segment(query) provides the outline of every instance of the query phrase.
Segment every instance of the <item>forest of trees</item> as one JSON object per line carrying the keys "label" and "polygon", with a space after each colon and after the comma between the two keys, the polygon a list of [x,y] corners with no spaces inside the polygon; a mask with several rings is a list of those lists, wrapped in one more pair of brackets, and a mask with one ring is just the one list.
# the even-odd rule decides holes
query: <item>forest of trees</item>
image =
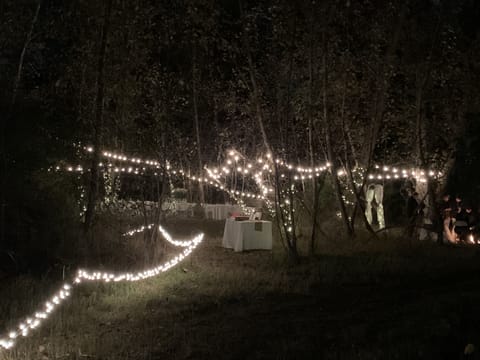
{"label": "forest of trees", "polygon": [[[331,162],[331,176],[323,176],[296,186],[277,180],[277,207],[286,197],[290,208],[276,212],[287,249],[296,256],[297,231],[288,231],[285,218],[295,211],[310,215],[310,234],[306,234],[312,251],[320,231],[316,227],[326,203],[341,212],[344,232],[352,238],[366,223],[362,217],[364,183],[356,183],[354,171],[360,167],[367,170],[377,163],[433,168],[446,174],[443,185],[430,191],[438,193],[448,187],[461,188],[467,196],[480,190],[474,179],[478,176],[480,73],[480,3],[474,0],[366,1],[336,0],[269,1],[221,0],[175,1],[127,0],[1,0],[0,9],[1,200],[1,247],[6,248],[30,248],[33,244],[54,246],[78,220],[78,199],[82,195],[75,177],[48,173],[47,169],[63,161],[75,164],[85,155],[82,146],[93,146],[88,183],[84,181],[86,212],[84,221],[87,233],[93,222],[99,196],[99,163],[102,148],[150,158],[196,173],[202,172],[205,164],[221,164],[230,148],[254,159],[269,152],[286,161],[307,166],[327,161]],[[352,207],[346,205],[345,192],[350,188]],[[205,202],[204,189],[201,185],[197,201]],[[346,171],[346,180],[337,176],[339,169]],[[324,195],[326,183],[332,191]]]}

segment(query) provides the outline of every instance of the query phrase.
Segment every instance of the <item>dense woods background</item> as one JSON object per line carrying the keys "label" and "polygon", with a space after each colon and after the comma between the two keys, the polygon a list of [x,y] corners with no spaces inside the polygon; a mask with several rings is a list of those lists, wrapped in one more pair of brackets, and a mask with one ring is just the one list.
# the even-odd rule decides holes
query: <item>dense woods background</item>
{"label": "dense woods background", "polygon": [[[337,169],[370,168],[375,162],[431,168],[445,172],[447,181],[435,189],[437,194],[443,191],[458,192],[473,200],[478,199],[479,152],[480,46],[479,27],[480,3],[474,0],[366,1],[335,0],[315,1],[191,1],[107,0],[101,1],[1,0],[0,11],[1,193],[1,247],[37,255],[81,235],[78,213],[86,203],[85,225],[93,225],[96,202],[101,195],[97,185],[100,149],[112,149],[165,161],[194,173],[202,171],[204,164],[220,163],[231,147],[253,158],[269,151],[292,163],[315,164],[330,160],[333,176],[302,184],[300,202],[313,221],[312,233],[304,236],[314,240],[317,219],[341,210],[344,231],[351,236],[362,223],[348,213],[362,206],[359,196],[352,198],[356,205],[349,209],[340,194],[345,190],[337,176]],[[82,161],[91,165],[90,178],[46,171],[61,162],[76,164]],[[215,195],[200,187],[195,200],[207,200]],[[298,240],[285,233],[286,243],[291,251]],[[82,147],[94,145],[94,155],[88,159]],[[361,194],[362,187],[352,186],[353,193]]]}

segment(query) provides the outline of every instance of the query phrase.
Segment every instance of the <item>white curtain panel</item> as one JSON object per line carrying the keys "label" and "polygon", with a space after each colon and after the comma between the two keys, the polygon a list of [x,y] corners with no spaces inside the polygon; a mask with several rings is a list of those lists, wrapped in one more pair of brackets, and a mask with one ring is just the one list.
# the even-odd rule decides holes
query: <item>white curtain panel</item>
{"label": "white curtain panel", "polygon": [[368,187],[366,193],[366,201],[367,201],[365,213],[368,222],[372,225],[372,203],[374,199],[377,205],[376,211],[377,213],[377,218],[379,226],[379,230],[385,227],[384,213],[383,204],[383,185],[377,184],[376,185]]}

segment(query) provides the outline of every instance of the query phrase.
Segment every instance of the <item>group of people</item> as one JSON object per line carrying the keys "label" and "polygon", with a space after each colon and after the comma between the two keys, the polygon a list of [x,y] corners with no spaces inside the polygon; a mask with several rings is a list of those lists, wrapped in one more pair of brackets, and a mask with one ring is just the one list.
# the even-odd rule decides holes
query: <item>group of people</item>
{"label": "group of people", "polygon": [[438,225],[438,230],[439,240],[442,242],[456,243],[460,242],[473,243],[477,243],[479,234],[480,227],[478,214],[473,207],[471,203],[467,202],[463,202],[461,196],[457,195],[453,198],[448,194],[444,194],[437,206],[437,216],[440,221]]}
{"label": "group of people", "polygon": [[[459,194],[452,198],[449,194],[444,194],[433,210],[433,212],[426,209],[425,202],[413,188],[407,190],[406,214],[409,220],[408,233],[410,237],[418,236],[421,238],[422,232],[425,236],[426,230],[432,226],[434,231],[437,235],[438,242],[443,243],[480,243],[480,209],[475,209],[472,203],[468,201],[464,202]],[[417,233],[418,229],[426,229],[421,231]]]}

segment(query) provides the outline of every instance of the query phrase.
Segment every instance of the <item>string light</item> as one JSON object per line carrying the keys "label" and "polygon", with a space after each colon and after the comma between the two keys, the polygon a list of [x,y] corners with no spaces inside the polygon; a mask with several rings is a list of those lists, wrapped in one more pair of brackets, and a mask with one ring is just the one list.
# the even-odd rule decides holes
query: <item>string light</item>
{"label": "string light", "polygon": [[131,282],[138,281],[159,275],[161,273],[166,271],[175,266],[191,254],[194,249],[198,246],[203,239],[203,234],[196,235],[196,237],[189,241],[177,241],[170,239],[173,245],[185,247],[182,253],[181,253],[172,259],[163,264],[156,267],[135,273],[111,273],[99,271],[92,271],[78,270],[76,278],[74,280],[74,284],[79,284],[83,281],[93,281],[114,282],[126,281]]}
{"label": "string light", "polygon": [[[160,225],[159,224],[158,229],[165,239],[168,242],[175,246],[182,247],[187,247],[192,245],[194,241],[195,240],[174,240],[168,232]],[[145,226],[146,225],[140,226],[141,227],[129,231],[123,234],[123,236],[132,236],[136,234],[141,233],[148,229],[152,229],[154,226],[154,224],[150,224]]]}
{"label": "string light", "polygon": [[[442,177],[442,173],[438,171],[430,170],[425,171],[417,168],[409,168],[411,169],[404,168],[400,170],[395,167],[383,166],[375,165],[374,168],[376,171],[368,174],[368,179],[388,180],[392,179],[409,178],[413,178],[420,182],[424,183],[428,182],[428,178],[435,179]],[[382,173],[378,172],[381,168]]]}
{"label": "string light", "polygon": [[122,235],[122,236],[126,237],[127,236],[132,236],[138,233],[142,233],[143,232],[147,229],[151,229],[153,226],[153,224],[150,224],[146,226],[142,226],[138,228],[130,230]]}
{"label": "string light", "polygon": [[[260,173],[273,170],[269,164],[275,163],[280,167],[296,173],[293,180],[304,180],[309,178],[313,178],[313,174],[318,177],[320,173],[327,170],[331,167],[331,163],[327,162],[321,165],[311,166],[293,165],[278,158],[274,160],[272,154],[268,153],[265,158],[259,157],[256,162],[254,161],[247,162],[246,168],[237,165],[233,169],[245,174],[251,173],[255,163],[262,164],[260,168]],[[143,159],[139,157],[129,156],[120,152],[108,151],[102,151],[101,155],[106,158],[111,160],[123,162],[129,162],[133,164],[142,164],[148,167],[160,168],[160,163],[155,160]],[[231,167],[241,159],[246,161],[246,157],[236,150],[232,149],[227,154],[226,164],[231,166],[223,166],[215,172],[215,178],[219,179],[221,174],[225,176],[231,173]],[[418,179],[435,178],[441,177],[443,173],[432,170],[425,171],[412,168],[410,170],[402,169],[402,177],[410,177],[406,173]],[[382,180],[388,172],[391,179],[399,179],[394,175],[399,172],[398,168],[387,165],[381,165],[375,164],[374,169],[382,172],[382,175],[375,172],[366,175],[372,179],[371,174],[375,178],[382,176]],[[126,167],[116,167],[114,172],[130,172],[134,173],[139,172],[139,168]],[[83,171],[82,166],[68,166],[66,171]],[[87,152],[93,152],[93,147],[88,146],[84,148]],[[340,168],[338,176],[345,176],[345,171]],[[202,177],[196,176],[203,182],[207,181]],[[312,173],[312,177],[304,174]],[[286,178],[285,173],[281,173],[285,176],[281,178]],[[183,172],[179,169],[179,173]],[[142,170],[147,170],[143,167]]]}
{"label": "string light", "polygon": [[[259,158],[258,162],[263,165],[256,169],[254,166],[255,162],[247,162],[246,167],[238,166],[233,166],[241,159],[247,159],[242,155],[238,151],[230,150],[228,154],[230,156],[220,170],[216,169],[212,172],[207,168],[209,179],[200,175],[192,175],[188,176],[181,170],[170,169],[170,165],[167,165],[168,174],[183,175],[192,180],[209,185],[214,185],[220,189],[219,179],[223,176],[226,177],[235,170],[245,176],[255,174],[256,181],[266,173],[272,173],[273,169],[268,163],[273,163],[273,159],[271,154],[267,154],[265,159]],[[160,169],[160,162],[153,160],[143,159],[139,157],[130,156],[123,153],[110,151],[102,151],[100,155],[111,161],[128,162],[135,166],[114,166],[110,163],[106,164],[100,163],[99,166],[115,173],[127,173],[137,175],[144,175],[148,167],[152,167],[155,169]],[[320,172],[324,171],[330,166],[329,162],[325,165],[314,167],[294,166],[283,161],[277,158],[275,161],[277,165],[284,168],[289,171],[294,171],[300,175],[294,177],[294,180],[300,180],[311,179],[315,176],[320,176]],[[76,171],[82,173],[85,171],[81,165],[74,166],[68,165],[66,166],[56,166],[55,171],[64,170],[70,172]],[[274,192],[270,189],[256,194],[246,193],[245,197],[260,198],[264,198],[263,193]],[[84,148],[87,152],[93,152],[93,147],[89,146]],[[283,173],[279,176],[283,179],[287,178],[286,173]],[[227,190],[229,194],[236,193],[232,190]],[[142,167],[137,166],[142,163]]]}
{"label": "string light", "polygon": [[185,241],[173,240],[171,236],[159,225],[159,229],[164,236],[166,240],[176,246],[186,247],[183,251],[172,259],[161,265],[141,272],[133,273],[110,273],[99,271],[94,271],[78,270],[77,274],[72,284],[66,283],[47,301],[44,304],[34,315],[26,319],[19,324],[16,329],[11,331],[5,336],[0,338],[0,350],[3,349],[7,350],[13,348],[16,343],[18,337],[27,337],[45,321],[49,318],[54,311],[70,296],[74,286],[77,286],[84,281],[119,282],[124,281],[130,282],[143,280],[152,277],[156,276],[172,268],[189,256],[202,241],[204,236],[203,232],[192,239],[193,240]]}
{"label": "string light", "polygon": [[[301,182],[320,176],[322,172],[327,171],[331,168],[331,163],[327,162],[313,166],[294,165],[279,158],[275,158],[269,153],[263,157],[259,157],[254,161],[250,161],[238,151],[234,149],[228,151],[225,162],[218,167],[211,169],[205,167],[208,177],[200,175],[187,175],[181,170],[171,169],[167,161],[166,170],[168,175],[182,175],[191,180],[206,185],[211,185],[225,192],[240,204],[244,202],[242,198],[262,199],[264,202],[274,191],[273,185],[282,185],[293,180]],[[352,169],[352,173],[356,174],[354,181],[357,186],[361,186],[366,175],[368,180],[386,181],[412,177],[421,182],[427,182],[429,178],[437,178],[443,175],[432,170],[425,171],[412,168],[408,170],[406,168],[400,169],[394,166],[375,164],[373,172],[367,173],[364,168],[358,167]],[[126,172],[137,175],[143,175],[149,166],[159,170],[161,165],[158,161],[129,156],[119,152],[103,151],[101,155],[111,161],[130,162],[133,166],[114,166],[108,163],[108,169],[116,173]],[[228,176],[240,174],[242,181],[242,190],[230,189],[223,184],[222,179],[226,184]],[[259,192],[248,192],[243,190],[244,182],[251,178],[254,180]],[[281,182],[272,184],[270,176],[274,170]],[[342,178],[348,174],[344,169],[339,168],[336,175]],[[84,171],[81,167],[69,166],[66,171]],[[90,147],[86,147],[87,153],[94,150]],[[141,168],[132,167],[139,164],[143,164]],[[346,184],[346,190],[353,192]]]}
{"label": "string light", "polygon": [[[247,161],[246,157],[232,148],[227,154],[226,161],[217,168],[210,169],[205,165],[208,177],[200,175],[187,175],[181,170],[171,169],[167,161],[167,175],[179,175],[201,184],[213,186],[225,192],[247,211],[243,198],[259,199],[266,201],[268,196],[274,192],[269,176],[275,169],[278,173],[280,182],[272,184],[281,186],[283,182],[298,181],[302,182],[320,176],[322,172],[329,170],[331,166],[330,162],[321,165],[311,166],[294,165],[275,157],[268,153],[265,157],[260,157],[255,161]],[[394,166],[376,164],[372,167],[376,170],[365,175],[369,180],[386,181],[412,177],[422,183],[426,183],[429,178],[438,178],[443,174],[430,170],[426,171],[415,169],[399,169]],[[122,162],[128,162],[158,169],[160,168],[160,163],[153,160],[148,160],[130,156],[117,152],[103,151],[102,155],[110,160]],[[112,168],[112,164],[108,164],[108,169],[116,173],[128,173],[142,176],[145,172],[146,168],[116,166]],[[227,182],[227,177],[235,174],[242,174],[242,190],[229,189],[220,180]],[[365,173],[365,169],[361,167],[352,168],[352,174],[356,174],[353,182],[358,186],[362,186]],[[252,192],[244,191],[245,178],[253,178],[258,188],[258,192]],[[84,172],[81,166],[69,166],[66,170]],[[348,173],[343,169],[338,169],[336,174],[343,179]],[[348,184],[343,184],[346,191],[355,194]],[[354,204],[352,200],[345,199],[346,204]],[[87,153],[94,150],[90,147],[86,147]]]}

